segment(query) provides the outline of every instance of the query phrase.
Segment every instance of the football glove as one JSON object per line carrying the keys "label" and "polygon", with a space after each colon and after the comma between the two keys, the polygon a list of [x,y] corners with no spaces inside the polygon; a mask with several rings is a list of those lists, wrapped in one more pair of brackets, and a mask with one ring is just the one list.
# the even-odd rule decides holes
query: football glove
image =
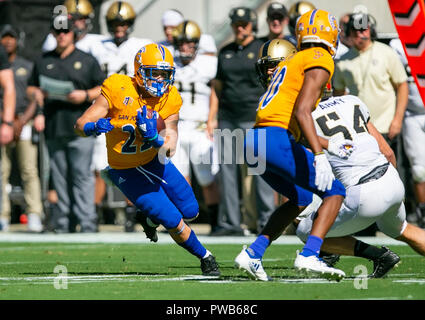
{"label": "football glove", "polygon": [[340,140],[336,141],[332,140],[329,140],[328,145],[327,151],[332,155],[337,156],[340,158],[344,159],[348,159],[355,149],[355,145],[354,145],[353,141],[345,139],[346,140]]}
{"label": "football glove", "polygon": [[155,110],[151,119],[147,119],[147,109],[146,105],[144,105],[141,112],[137,111],[136,121],[136,125],[139,131],[142,136],[146,141],[148,143],[154,147],[158,148],[162,146],[165,140],[158,134],[157,127],[157,120],[158,114]]}
{"label": "football glove", "polygon": [[332,169],[324,153],[321,153],[314,156],[314,165],[316,170],[315,184],[319,190],[323,192],[332,188],[332,184],[335,177],[332,171]]}
{"label": "football glove", "polygon": [[110,122],[111,118],[101,118],[96,122],[89,122],[85,124],[83,129],[86,136],[90,136],[94,135],[98,136],[102,133],[106,133],[112,130],[114,127]]}

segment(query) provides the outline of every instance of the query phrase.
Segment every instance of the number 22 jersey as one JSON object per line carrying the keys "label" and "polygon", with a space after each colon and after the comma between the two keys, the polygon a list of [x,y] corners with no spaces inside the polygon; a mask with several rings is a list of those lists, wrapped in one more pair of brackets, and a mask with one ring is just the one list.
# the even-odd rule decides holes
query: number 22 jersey
{"label": "number 22 jersey", "polygon": [[158,112],[164,120],[173,114],[178,114],[182,104],[182,100],[177,90],[174,86],[169,86],[168,91],[161,97],[155,97],[141,98],[138,91],[138,85],[135,78],[124,75],[117,74],[113,74],[104,81],[101,90],[101,94],[108,100],[109,106],[109,111],[105,118],[111,117],[111,123],[115,128],[106,134],[106,143],[108,154],[108,160],[109,166],[115,169],[122,169],[133,168],[150,162],[158,154],[158,149],[152,147],[144,142],[142,137],[136,127],[136,119],[137,111],[144,105]]}

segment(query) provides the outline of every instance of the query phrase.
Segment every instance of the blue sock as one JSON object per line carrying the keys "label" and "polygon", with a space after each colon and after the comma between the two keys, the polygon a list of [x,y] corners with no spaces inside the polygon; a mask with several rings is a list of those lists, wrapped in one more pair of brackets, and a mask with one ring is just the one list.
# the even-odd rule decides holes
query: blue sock
{"label": "blue sock", "polygon": [[261,235],[257,237],[257,238],[250,246],[247,250],[248,253],[251,258],[262,259],[263,256],[270,242],[268,238],[267,238],[263,235]]}
{"label": "blue sock", "polygon": [[312,256],[313,255],[318,256],[320,251],[321,246],[323,242],[324,241],[320,238],[315,236],[310,235],[307,239],[307,241],[301,253],[300,254],[306,257]]}
{"label": "blue sock", "polygon": [[207,251],[204,246],[200,243],[195,233],[194,233],[192,229],[189,237],[186,241],[182,243],[178,243],[178,245],[179,245],[200,259],[204,257],[206,255]]}

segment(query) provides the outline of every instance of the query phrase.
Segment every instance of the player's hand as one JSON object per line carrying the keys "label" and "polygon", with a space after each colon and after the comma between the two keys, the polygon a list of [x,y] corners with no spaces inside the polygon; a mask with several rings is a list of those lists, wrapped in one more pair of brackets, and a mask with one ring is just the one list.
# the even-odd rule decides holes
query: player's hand
{"label": "player's hand", "polygon": [[330,141],[329,139],[327,151],[332,155],[337,156],[340,158],[344,159],[348,159],[355,149],[355,145],[354,145],[353,141],[347,139],[335,141],[331,139]]}
{"label": "player's hand", "polygon": [[96,122],[89,122],[84,125],[84,129],[83,129],[86,136],[96,135],[97,136],[103,133],[106,133],[114,129],[114,127],[110,122],[111,118],[101,118]]}
{"label": "player's hand", "polygon": [[142,112],[138,111],[137,113],[136,120],[136,125],[139,130],[140,133],[145,139],[150,140],[154,139],[158,134],[157,129],[157,119],[158,115],[156,111],[153,112],[153,115],[151,119],[147,119],[147,109],[146,105],[142,107]]}
{"label": "player's hand", "polygon": [[147,108],[145,104],[142,108],[142,112],[138,111],[136,118],[136,125],[140,133],[147,143],[151,144],[155,148],[160,148],[164,143],[164,138],[158,134],[157,128],[157,124],[158,112],[154,111],[151,119],[147,119]]}
{"label": "player's hand", "polygon": [[322,153],[314,156],[314,163],[316,171],[315,184],[319,190],[325,192],[323,191],[329,190],[331,189],[333,181],[335,178],[334,173],[333,175],[332,169],[324,153]]}
{"label": "player's hand", "polygon": [[388,137],[391,141],[392,140],[397,136],[400,134],[402,127],[402,122],[397,119],[393,119],[393,120],[390,125],[388,133]]}
{"label": "player's hand", "polygon": [[214,137],[214,129],[216,129],[218,125],[216,119],[212,120],[208,120],[207,123],[206,133],[208,138],[212,141],[213,141]]}

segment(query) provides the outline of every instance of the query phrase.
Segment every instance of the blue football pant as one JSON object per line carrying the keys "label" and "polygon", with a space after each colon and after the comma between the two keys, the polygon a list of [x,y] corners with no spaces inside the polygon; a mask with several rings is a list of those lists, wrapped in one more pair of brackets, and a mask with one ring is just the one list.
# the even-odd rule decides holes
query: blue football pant
{"label": "blue football pant", "polygon": [[[255,128],[248,131],[245,140],[245,156],[248,152],[262,162],[265,168],[265,172],[261,174],[265,181],[275,190],[288,198],[293,202],[301,206],[305,206],[312,202],[312,192],[323,198],[334,195],[341,195],[345,197],[345,188],[339,180],[335,179],[330,190],[323,192],[317,189],[315,181],[314,155],[303,146],[295,141],[292,135],[285,129],[278,127],[265,127],[261,128]],[[259,135],[259,129],[263,131]]]}
{"label": "blue football pant", "polygon": [[167,229],[172,229],[177,227],[182,218],[187,220],[194,219],[198,214],[199,210],[199,206],[191,187],[185,179],[169,159],[167,163],[161,164],[157,157],[148,164],[136,168],[124,169],[110,169],[109,174],[110,178],[114,183],[133,204],[155,223],[161,224]]}

